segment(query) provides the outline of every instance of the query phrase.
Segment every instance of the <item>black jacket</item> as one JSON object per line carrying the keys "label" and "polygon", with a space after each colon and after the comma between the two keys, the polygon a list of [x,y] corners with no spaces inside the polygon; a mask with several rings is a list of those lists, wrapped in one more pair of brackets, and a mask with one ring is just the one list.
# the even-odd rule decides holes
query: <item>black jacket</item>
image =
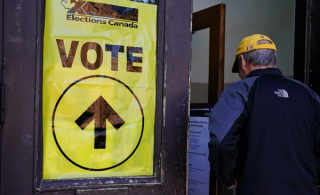
{"label": "black jacket", "polygon": [[231,186],[236,178],[239,184],[238,195],[318,195],[317,180],[317,174],[320,170],[320,99],[312,90],[300,82],[284,77],[279,69],[271,68],[269,69],[260,69],[252,71],[247,78],[236,83],[226,89],[222,94],[220,99],[213,109],[210,115],[210,124],[209,161],[218,179],[227,186]]}

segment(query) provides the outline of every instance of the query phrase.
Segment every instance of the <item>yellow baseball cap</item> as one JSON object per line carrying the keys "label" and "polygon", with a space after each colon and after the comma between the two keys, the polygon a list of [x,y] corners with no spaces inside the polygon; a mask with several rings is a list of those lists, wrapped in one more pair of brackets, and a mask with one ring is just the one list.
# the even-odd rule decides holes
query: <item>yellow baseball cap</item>
{"label": "yellow baseball cap", "polygon": [[[270,49],[276,51],[276,47],[273,41],[268,37],[264,35],[259,34],[255,34],[244,38],[239,45],[237,50],[236,55],[237,56],[237,55],[249,52],[254,50],[263,49]],[[232,73],[238,73],[239,71],[237,59],[238,58],[236,57],[232,68]],[[259,43],[260,41],[264,41],[263,40],[270,42],[271,43]]]}

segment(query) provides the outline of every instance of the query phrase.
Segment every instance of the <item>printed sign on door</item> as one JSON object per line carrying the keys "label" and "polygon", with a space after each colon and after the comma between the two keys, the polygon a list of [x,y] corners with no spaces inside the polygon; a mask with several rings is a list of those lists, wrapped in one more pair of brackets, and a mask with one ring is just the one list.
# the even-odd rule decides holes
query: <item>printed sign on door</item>
{"label": "printed sign on door", "polygon": [[90,1],[62,0],[46,0],[46,8],[43,63],[43,179],[62,179],[71,178],[133,176],[153,175],[154,135],[156,88],[156,40],[157,6],[149,4],[120,0],[94,0]]}

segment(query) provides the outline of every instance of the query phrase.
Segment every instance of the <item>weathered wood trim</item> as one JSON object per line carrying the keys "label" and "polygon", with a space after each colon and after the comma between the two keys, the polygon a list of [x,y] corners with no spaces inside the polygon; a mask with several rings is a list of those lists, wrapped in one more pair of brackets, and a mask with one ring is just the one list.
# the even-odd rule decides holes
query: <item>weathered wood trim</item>
{"label": "weathered wood trim", "polygon": [[5,97],[6,101],[5,110],[5,122],[2,129],[1,162],[1,195],[16,194],[20,194],[29,195],[33,194],[32,190],[33,182],[33,165],[34,139],[35,81],[36,53],[37,47],[36,30],[37,24],[36,20],[37,16],[37,0],[31,0],[25,1],[21,0],[14,1],[1,1],[4,10],[2,27],[4,27],[2,48],[3,50],[3,56],[6,60],[6,65],[4,70],[3,79],[6,84],[6,92]]}
{"label": "weathered wood trim", "polygon": [[37,195],[76,195],[75,192],[76,191],[58,191],[54,192],[38,192]]}
{"label": "weathered wood trim", "polygon": [[185,195],[187,191],[187,156],[189,120],[190,86],[191,43],[191,36],[192,0],[167,0],[165,6],[165,39],[164,62],[165,70],[164,99],[165,97],[164,110],[165,116],[163,121],[164,125],[163,130],[163,159],[162,163],[163,169],[163,178],[164,184],[160,194],[168,194]]}
{"label": "weathered wood trim", "polygon": [[103,195],[101,194],[106,195],[128,195],[129,191],[129,189],[127,188],[108,188],[110,189],[105,189],[91,190],[93,189],[89,190],[78,190],[76,191],[76,195]]}
{"label": "weathered wood trim", "polygon": [[164,26],[165,22],[165,0],[160,0],[162,1],[158,1],[158,20],[157,43],[157,87],[156,112],[155,135],[155,151],[154,155],[155,171],[154,173],[156,178],[162,183],[161,177],[163,172],[161,161],[162,161],[162,156],[163,152],[161,146],[162,148],[163,130],[162,132],[163,126],[163,119],[165,116],[162,108],[164,107],[163,89],[164,83],[164,46],[165,30]]}
{"label": "weathered wood trim", "polygon": [[42,73],[43,67],[42,69],[43,55],[43,40],[44,30],[45,8],[45,0],[38,0],[37,24],[37,46],[36,69],[36,76],[35,105],[35,115],[34,119],[35,123],[34,130],[35,134],[34,153],[34,183],[33,187],[35,191],[40,184],[42,179],[42,172],[43,168],[42,163],[43,151],[42,153],[43,144],[42,139],[43,135],[42,120],[43,122],[42,113]]}
{"label": "weathered wood trim", "polygon": [[[4,0],[0,1],[0,28],[1,26],[0,33],[0,64],[1,62],[0,71],[0,83],[4,84],[3,83],[3,68],[5,61],[5,59],[3,57],[3,44],[4,22],[4,11],[3,13]],[[0,149],[2,146],[2,137],[3,139],[2,132],[2,125],[4,124],[0,124]],[[1,149],[0,151],[0,166],[1,164],[2,159],[1,156]],[[0,188],[1,190],[1,178],[0,176]],[[2,117],[4,113],[0,113],[0,114]],[[1,176],[1,165],[0,167],[0,174]],[[1,99],[3,96],[3,94],[1,94]],[[2,112],[5,110],[1,110],[0,112]]]}
{"label": "weathered wood trim", "polygon": [[66,190],[70,190],[91,189],[114,188],[121,187],[145,186],[160,186],[162,185],[160,181],[155,177],[129,177],[121,178],[117,177],[113,177],[111,178],[94,178],[74,179],[52,180],[45,180],[41,181],[40,185],[34,190],[39,191],[47,191]]}

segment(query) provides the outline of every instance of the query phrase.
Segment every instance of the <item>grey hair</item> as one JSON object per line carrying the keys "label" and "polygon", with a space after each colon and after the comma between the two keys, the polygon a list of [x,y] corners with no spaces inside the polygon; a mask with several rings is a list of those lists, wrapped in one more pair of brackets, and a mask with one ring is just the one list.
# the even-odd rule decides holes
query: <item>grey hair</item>
{"label": "grey hair", "polygon": [[242,55],[244,60],[248,62],[250,64],[254,66],[260,65],[265,66],[276,66],[277,64],[277,52],[273,50],[269,49],[257,49],[259,50],[254,50],[249,52],[238,55],[237,58],[238,62],[241,63],[241,55]]}

